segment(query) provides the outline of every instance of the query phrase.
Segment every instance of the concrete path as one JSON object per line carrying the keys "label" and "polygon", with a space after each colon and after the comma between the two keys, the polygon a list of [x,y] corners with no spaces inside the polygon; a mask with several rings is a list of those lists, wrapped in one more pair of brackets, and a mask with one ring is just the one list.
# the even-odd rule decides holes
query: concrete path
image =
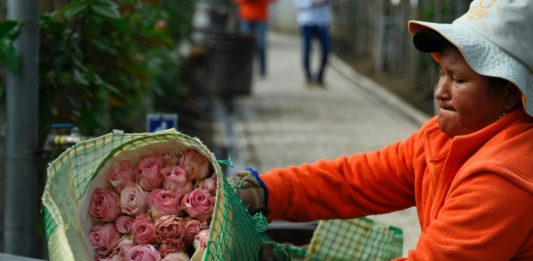
{"label": "concrete path", "polygon": [[[276,34],[269,34],[268,60],[269,76],[265,79],[255,78],[252,95],[235,99],[235,113],[231,119],[231,136],[235,143],[232,155],[236,170],[251,166],[262,172],[272,168],[311,162],[321,158],[335,158],[339,155],[370,151],[406,137],[419,127],[428,117],[410,106],[369,79],[355,72],[335,56],[331,57],[330,66],[326,74],[326,89],[309,88],[304,84],[301,66],[300,41],[299,37]],[[400,212],[372,217],[388,224],[400,227],[404,232],[404,251],[414,248],[420,232],[415,209],[411,208]]]}

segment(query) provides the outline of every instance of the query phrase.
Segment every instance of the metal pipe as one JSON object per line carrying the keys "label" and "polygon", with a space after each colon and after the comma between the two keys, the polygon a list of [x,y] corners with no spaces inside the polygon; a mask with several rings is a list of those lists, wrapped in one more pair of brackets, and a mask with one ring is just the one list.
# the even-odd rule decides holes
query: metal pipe
{"label": "metal pipe", "polygon": [[21,22],[21,31],[13,46],[21,56],[21,67],[19,71],[13,72],[8,71],[6,77],[7,88],[6,93],[6,150],[5,169],[4,252],[17,255],[32,256],[40,250],[41,243],[37,241],[37,226],[39,215],[37,177],[37,163],[36,152],[38,148],[38,82],[39,38],[39,0],[7,0],[7,18]]}

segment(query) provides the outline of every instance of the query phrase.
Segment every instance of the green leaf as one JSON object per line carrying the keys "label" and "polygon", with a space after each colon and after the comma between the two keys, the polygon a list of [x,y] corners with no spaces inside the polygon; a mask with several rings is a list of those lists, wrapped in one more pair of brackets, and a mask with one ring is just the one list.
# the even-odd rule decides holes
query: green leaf
{"label": "green leaf", "polygon": [[121,94],[121,92],[116,88],[112,85],[103,80],[99,75],[95,74],[94,77],[94,83],[107,89],[112,92],[116,94]]}
{"label": "green leaf", "polygon": [[120,18],[120,14],[118,9],[118,5],[113,2],[109,0],[101,0],[94,2],[91,6],[91,10],[95,12],[95,13],[107,18],[116,19]]}
{"label": "green leaf", "polygon": [[14,71],[18,70],[21,62],[16,50],[12,47],[12,43],[18,35],[20,28],[20,23],[16,21],[8,20],[0,22],[0,65],[5,65],[9,70]]}
{"label": "green leaf", "polygon": [[20,24],[19,22],[10,20],[5,20],[7,21],[0,22],[0,41],[4,39],[14,40],[17,36],[20,28]]}
{"label": "green leaf", "polygon": [[71,18],[81,13],[86,11],[88,7],[88,4],[84,1],[73,1],[65,7],[64,11],[64,15],[68,18]]}
{"label": "green leaf", "polygon": [[111,25],[112,23],[119,34],[126,36],[129,36],[131,33],[132,28],[130,28],[130,25],[123,19],[117,19],[111,21]]}
{"label": "green leaf", "polygon": [[85,77],[84,73],[79,71],[80,70],[74,70],[73,77],[74,80],[78,83],[84,86],[89,86],[90,83],[89,83]]}
{"label": "green leaf", "polygon": [[4,42],[0,42],[0,64],[1,64],[5,65],[8,69],[12,71],[12,72],[17,71],[20,66],[21,60],[20,62],[20,58],[15,49],[8,44]]}

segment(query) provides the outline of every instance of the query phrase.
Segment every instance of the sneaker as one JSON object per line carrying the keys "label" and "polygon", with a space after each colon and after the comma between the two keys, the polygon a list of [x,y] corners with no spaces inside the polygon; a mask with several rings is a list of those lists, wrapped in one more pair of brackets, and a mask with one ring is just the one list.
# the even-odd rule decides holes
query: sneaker
{"label": "sneaker", "polygon": [[309,80],[306,82],[306,86],[309,88],[315,88],[320,87],[318,82],[317,82],[313,80]]}

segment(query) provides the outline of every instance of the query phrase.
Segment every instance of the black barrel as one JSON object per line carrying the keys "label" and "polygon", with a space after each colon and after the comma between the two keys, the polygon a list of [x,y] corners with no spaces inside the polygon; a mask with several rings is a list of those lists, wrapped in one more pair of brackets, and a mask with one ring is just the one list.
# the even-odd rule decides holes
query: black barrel
{"label": "black barrel", "polygon": [[209,61],[209,70],[208,89],[217,95],[224,97],[232,97],[238,95],[247,95],[251,94],[253,70],[253,59],[256,48],[256,40],[255,36],[236,32],[218,31],[212,31],[208,33],[207,44],[209,53],[208,57]]}

